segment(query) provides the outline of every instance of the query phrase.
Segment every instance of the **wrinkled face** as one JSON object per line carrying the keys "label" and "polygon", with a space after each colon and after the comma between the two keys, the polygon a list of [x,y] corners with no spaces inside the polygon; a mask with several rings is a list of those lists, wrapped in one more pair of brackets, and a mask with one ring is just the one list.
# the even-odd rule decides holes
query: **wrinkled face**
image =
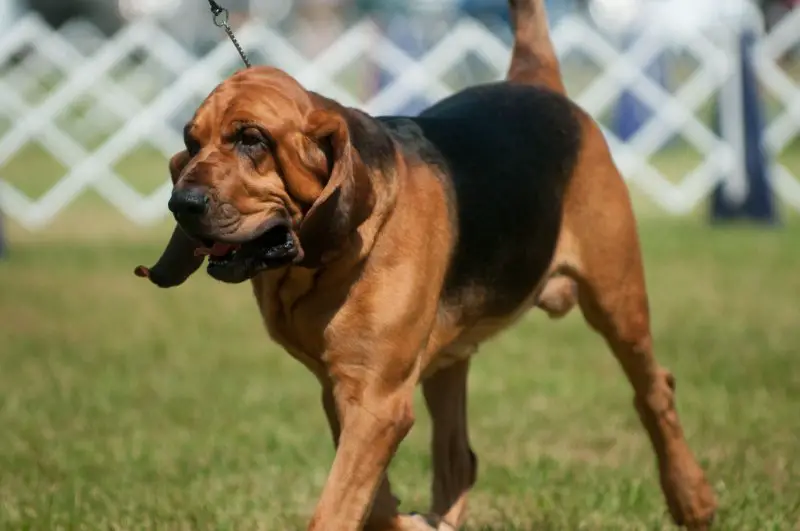
{"label": "wrinkled face", "polygon": [[340,256],[359,225],[369,217],[375,196],[369,175],[352,146],[348,121],[355,115],[330,100],[304,90],[293,78],[275,68],[257,67],[241,71],[224,82],[207,98],[185,129],[186,148],[169,161],[174,190],[168,205],[178,223],[160,259],[151,267],[138,266],[134,273],[163,288],[181,285],[209,256],[208,272],[213,278],[230,283],[240,283],[267,269],[295,265],[308,268],[319,268]]}
{"label": "wrinkled face", "polygon": [[220,281],[238,283],[251,278],[260,271],[302,261],[305,252],[298,232],[305,216],[320,196],[330,176],[333,161],[332,144],[325,141],[334,129],[315,122],[312,98],[295,80],[279,71],[267,68],[254,68],[240,72],[220,85],[200,107],[185,128],[185,150],[174,156],[169,165],[175,187],[168,206],[183,231],[198,243],[195,254],[209,256],[208,273]]}

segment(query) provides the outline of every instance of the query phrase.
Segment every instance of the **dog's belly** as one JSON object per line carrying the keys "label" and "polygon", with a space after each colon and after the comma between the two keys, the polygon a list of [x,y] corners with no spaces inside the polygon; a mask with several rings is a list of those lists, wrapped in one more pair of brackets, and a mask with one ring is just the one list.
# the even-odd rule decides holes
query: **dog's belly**
{"label": "dog's belly", "polygon": [[434,328],[426,355],[422,378],[426,378],[439,370],[458,362],[466,360],[476,354],[482,344],[513,325],[535,306],[539,294],[546,283],[546,280],[539,283],[523,300],[513,311],[501,316],[483,316],[469,323],[464,323],[460,317],[463,312],[463,308],[457,308],[443,304],[440,313],[440,318]]}

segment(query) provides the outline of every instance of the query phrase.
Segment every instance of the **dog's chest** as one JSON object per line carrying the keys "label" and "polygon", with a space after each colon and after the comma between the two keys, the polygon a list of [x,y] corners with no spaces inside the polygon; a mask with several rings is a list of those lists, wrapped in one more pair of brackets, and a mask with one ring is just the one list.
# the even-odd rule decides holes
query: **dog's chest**
{"label": "dog's chest", "polygon": [[267,272],[253,279],[254,293],[269,336],[293,356],[313,370],[319,365],[323,339],[321,333],[322,327],[317,324],[318,319],[314,314],[313,302],[308,299],[307,294],[311,292],[314,286],[314,276],[312,271],[290,269],[282,272]]}

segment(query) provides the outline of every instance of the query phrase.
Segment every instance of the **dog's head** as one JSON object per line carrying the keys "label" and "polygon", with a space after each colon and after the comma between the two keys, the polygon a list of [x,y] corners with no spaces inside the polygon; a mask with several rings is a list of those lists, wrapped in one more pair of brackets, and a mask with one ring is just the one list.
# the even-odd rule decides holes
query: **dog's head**
{"label": "dog's head", "polygon": [[267,269],[291,266],[318,267],[324,263],[330,251],[336,250],[370,213],[370,185],[353,149],[343,109],[328,100],[307,91],[293,78],[278,69],[259,67],[241,71],[218,86],[201,105],[185,129],[185,149],[171,159],[169,167],[174,186],[169,206],[178,224],[163,255],[153,268],[138,267],[136,273],[163,287],[181,285],[209,256],[208,272],[213,278],[230,283],[242,282]]}

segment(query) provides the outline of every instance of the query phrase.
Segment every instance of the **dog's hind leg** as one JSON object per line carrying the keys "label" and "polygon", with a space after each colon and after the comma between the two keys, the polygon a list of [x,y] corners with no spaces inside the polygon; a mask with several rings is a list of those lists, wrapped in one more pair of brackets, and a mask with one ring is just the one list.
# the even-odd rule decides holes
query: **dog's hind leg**
{"label": "dog's hind leg", "polygon": [[544,0],[509,0],[509,4],[514,37],[511,62],[507,76],[508,81],[541,86],[562,94],[566,92],[563,82],[559,62],[550,35],[546,9],[544,5]]}
{"label": "dog's hind leg", "polygon": [[467,379],[469,367],[469,359],[465,359],[440,370],[429,378],[423,381],[423,392],[426,404],[432,420],[432,448],[433,476],[431,513],[434,518],[442,520],[438,529],[456,529],[463,524],[466,513],[467,496],[477,477],[477,460],[470,446],[467,428]]}
{"label": "dog's hind leg", "polygon": [[626,185],[612,161],[601,132],[588,116],[584,116],[585,143],[574,177],[567,190],[565,198],[562,236],[556,258],[561,268],[577,282],[579,304],[588,323],[603,336],[618,360],[634,390],[636,410],[649,435],[658,460],[661,486],[674,522],[693,530],[703,530],[710,526],[716,507],[715,496],[685,439],[675,404],[675,380],[672,374],[660,365],[653,354],[647,293],[636,225]]}
{"label": "dog's hind leg", "polygon": [[[687,443],[675,407],[675,380],[671,373],[659,365],[653,354],[647,295],[636,226],[626,186],[613,162],[607,145],[599,128],[589,116],[581,114],[583,131],[581,155],[565,194],[563,224],[552,272],[569,276],[578,285],[578,301],[588,323],[605,338],[634,388],[636,408],[657,455],[662,489],[674,521],[693,530],[703,530],[710,526],[716,507],[715,496]],[[545,87],[556,92],[565,93],[558,60],[550,37],[544,0],[509,0],[515,36],[512,60],[508,75],[508,81]],[[557,316],[569,310],[571,285],[563,282],[556,283],[557,275],[548,282],[536,305]]]}

